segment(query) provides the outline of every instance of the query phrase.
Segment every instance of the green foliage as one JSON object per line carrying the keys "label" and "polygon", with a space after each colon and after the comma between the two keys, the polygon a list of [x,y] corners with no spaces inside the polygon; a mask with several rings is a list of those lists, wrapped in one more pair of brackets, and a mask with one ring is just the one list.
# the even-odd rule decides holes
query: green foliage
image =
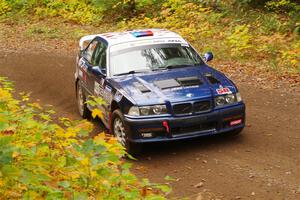
{"label": "green foliage", "polygon": [[[293,0],[172,0],[112,0],[110,1],[102,0],[15,0],[17,1],[6,0],[0,0],[0,14],[7,17],[12,15],[16,16],[20,15],[30,16],[35,19],[53,18],[57,18],[61,21],[66,21],[81,24],[91,24],[109,31],[119,29],[123,30],[143,28],[163,28],[172,30],[179,33],[196,47],[201,52],[209,50],[213,50],[218,57],[225,61],[233,59],[250,62],[260,58],[265,66],[274,66],[270,68],[285,70],[285,68],[292,69],[297,69],[299,64],[295,61],[297,57],[293,56],[295,52],[294,41],[299,40],[300,28],[300,14],[299,1]],[[69,34],[62,34],[60,31],[37,25],[31,25],[26,34],[30,36],[38,35],[38,37],[51,38],[59,38],[69,36],[73,39],[89,33],[84,27],[80,30],[74,31]],[[283,56],[286,62],[279,61]],[[253,65],[259,65],[256,61]],[[291,51],[294,53],[283,53]]]}
{"label": "green foliage", "polygon": [[[230,7],[224,7],[220,10],[229,10],[225,12],[214,11],[214,7],[210,7],[204,3],[192,3],[186,0],[166,0],[162,6],[159,13],[151,17],[143,14],[138,17],[133,18],[129,20],[125,20],[119,23],[119,28],[123,30],[141,28],[164,28],[172,30],[184,36],[190,42],[201,52],[213,50],[218,57],[223,61],[234,60],[252,62],[253,66],[258,65],[258,59],[266,63],[270,68],[283,70],[288,68],[290,72],[298,72],[299,62],[296,62],[297,49],[293,48],[292,52],[288,49],[294,46],[292,40],[297,41],[297,36],[287,35],[290,27],[286,18],[281,18],[277,13],[263,13],[256,11],[252,11],[244,15],[246,13],[237,13],[233,10],[229,13]],[[285,62],[279,61],[284,54]],[[221,3],[215,2],[219,6],[226,6]],[[288,56],[284,52],[289,52]]]}
{"label": "green foliage", "polygon": [[251,41],[252,37],[249,33],[249,27],[245,25],[239,25],[235,27],[233,31],[227,38],[227,42],[228,44],[231,48],[231,55],[236,56],[244,56],[251,47],[252,49]]}
{"label": "green foliage", "polygon": [[60,119],[63,126],[53,123],[51,117],[52,110],[46,111],[41,108],[37,103],[29,103],[29,95],[21,94],[21,100],[16,100],[13,96],[12,84],[4,78],[0,78],[0,197],[11,199],[88,199],[165,199],[161,194],[171,191],[168,186],[153,184],[143,181],[139,181],[130,171],[130,164],[121,159],[126,155],[124,148],[119,145],[115,139],[107,136],[102,133],[93,138],[87,137],[93,127],[88,121],[74,121],[64,118]]}
{"label": "green foliage", "polygon": [[288,69],[289,70],[298,70],[296,71],[300,72],[300,40],[296,41],[295,41],[292,46],[287,49],[283,50],[280,51],[281,56],[279,58],[278,56],[278,61],[281,65],[285,65]]}
{"label": "green foliage", "polygon": [[65,20],[71,22],[75,22],[81,24],[88,24],[99,25],[104,16],[114,17],[115,19],[120,18],[124,16],[131,16],[135,14],[139,10],[143,10],[145,6],[152,6],[161,1],[162,0],[109,0],[111,1],[103,0],[88,0],[90,1],[82,0],[18,0],[14,1],[8,0],[0,0],[0,16],[5,14],[10,13],[14,15],[19,14],[24,15],[30,15],[42,19],[50,17],[57,17]]}
{"label": "green foliage", "polygon": [[268,1],[266,4],[266,8],[268,8],[270,10],[277,12],[285,12],[287,11],[291,13],[289,14],[295,14],[300,11],[300,7],[299,3],[293,2],[290,0],[274,0],[272,1]]}
{"label": "green foliage", "polygon": [[86,24],[95,22],[96,21],[100,21],[103,15],[102,10],[101,8],[98,8],[90,4],[85,3],[85,1],[67,0],[68,1],[60,0],[54,0],[56,1],[51,1],[43,3],[43,5],[35,8],[35,14],[39,17],[45,18],[48,17],[61,17],[69,21],[77,22],[82,24]]}
{"label": "green foliage", "polygon": [[12,8],[10,6],[5,0],[0,0],[0,16],[5,14],[10,11],[11,11]]}

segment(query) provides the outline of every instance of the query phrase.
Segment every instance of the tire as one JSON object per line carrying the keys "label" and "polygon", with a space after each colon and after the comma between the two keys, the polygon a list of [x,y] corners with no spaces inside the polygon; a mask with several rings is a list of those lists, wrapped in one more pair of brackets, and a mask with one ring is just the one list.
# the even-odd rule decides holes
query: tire
{"label": "tire", "polygon": [[134,155],[140,154],[142,150],[142,146],[141,144],[131,143],[129,140],[130,130],[128,126],[126,124],[124,120],[124,117],[122,113],[118,108],[117,110],[113,111],[112,115],[111,124],[111,131],[118,141],[126,150],[129,154]]}
{"label": "tire", "polygon": [[78,111],[81,117],[85,119],[86,119],[90,118],[91,114],[90,110],[88,109],[86,104],[85,101],[86,103],[86,98],[84,93],[83,88],[80,81],[78,81],[76,85],[76,96]]}

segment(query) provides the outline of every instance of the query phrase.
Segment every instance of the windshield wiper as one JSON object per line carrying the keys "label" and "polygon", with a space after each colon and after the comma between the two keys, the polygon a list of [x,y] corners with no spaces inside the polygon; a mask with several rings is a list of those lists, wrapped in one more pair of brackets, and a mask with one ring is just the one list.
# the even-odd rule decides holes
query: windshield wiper
{"label": "windshield wiper", "polygon": [[168,69],[164,67],[159,67],[157,68],[153,68],[152,71],[160,71]]}
{"label": "windshield wiper", "polygon": [[142,73],[149,72],[147,71],[143,71],[131,70],[131,71],[123,73],[116,74],[113,76],[119,76],[131,74]]}
{"label": "windshield wiper", "polygon": [[195,66],[195,64],[186,64],[184,65],[169,65],[164,68],[169,69],[181,68],[186,67]]}

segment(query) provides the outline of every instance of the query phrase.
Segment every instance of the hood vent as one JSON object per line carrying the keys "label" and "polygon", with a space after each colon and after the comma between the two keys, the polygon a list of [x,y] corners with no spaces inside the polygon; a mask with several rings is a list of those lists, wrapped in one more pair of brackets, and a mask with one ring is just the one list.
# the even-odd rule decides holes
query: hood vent
{"label": "hood vent", "polygon": [[171,88],[182,87],[197,86],[202,84],[201,80],[197,77],[196,76],[194,77],[185,77],[181,78],[171,79],[164,80],[154,81],[155,85],[159,87],[161,89],[169,89]]}
{"label": "hood vent", "polygon": [[155,85],[159,87],[161,89],[168,89],[178,87],[180,87],[180,84],[174,79],[165,79],[167,80],[154,81]]}
{"label": "hood vent", "polygon": [[152,91],[150,89],[146,87],[142,84],[138,82],[136,82],[135,81],[134,86],[143,93],[147,93]]}
{"label": "hood vent", "polygon": [[176,82],[179,82],[181,86],[185,87],[192,86],[200,85],[202,84],[201,80],[197,77],[196,76],[194,77],[189,77],[179,78],[175,79],[178,81]]}
{"label": "hood vent", "polygon": [[213,74],[208,73],[206,74],[205,75],[205,76],[211,84],[220,84],[221,82],[212,75]]}

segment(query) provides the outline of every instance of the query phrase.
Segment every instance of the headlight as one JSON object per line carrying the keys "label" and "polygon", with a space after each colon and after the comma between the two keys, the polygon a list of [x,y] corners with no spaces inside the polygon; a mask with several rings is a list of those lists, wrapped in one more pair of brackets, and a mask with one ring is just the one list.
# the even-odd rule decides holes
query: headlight
{"label": "headlight", "polygon": [[142,107],[132,106],[129,110],[128,115],[135,116],[141,116],[156,115],[167,114],[167,109],[165,105],[156,105],[152,106],[140,106]]}
{"label": "headlight", "polygon": [[229,94],[225,96],[225,100],[227,104],[231,104],[235,102],[236,100],[235,95],[233,94]]}
{"label": "headlight", "polygon": [[218,106],[222,106],[228,104],[232,104],[236,102],[241,102],[242,100],[240,93],[235,93],[237,94],[228,94],[223,96],[219,96],[215,97],[215,105]]}
{"label": "headlight", "polygon": [[129,110],[128,115],[135,116],[139,116],[140,115],[140,111],[138,107],[136,106],[132,106]]}
{"label": "headlight", "polygon": [[146,116],[144,115],[149,115],[149,114],[151,110],[150,106],[144,106],[146,107],[141,107],[139,108],[140,112],[141,115]]}
{"label": "headlight", "polygon": [[221,106],[225,104],[225,97],[223,96],[219,96],[215,98],[215,102],[216,106]]}

